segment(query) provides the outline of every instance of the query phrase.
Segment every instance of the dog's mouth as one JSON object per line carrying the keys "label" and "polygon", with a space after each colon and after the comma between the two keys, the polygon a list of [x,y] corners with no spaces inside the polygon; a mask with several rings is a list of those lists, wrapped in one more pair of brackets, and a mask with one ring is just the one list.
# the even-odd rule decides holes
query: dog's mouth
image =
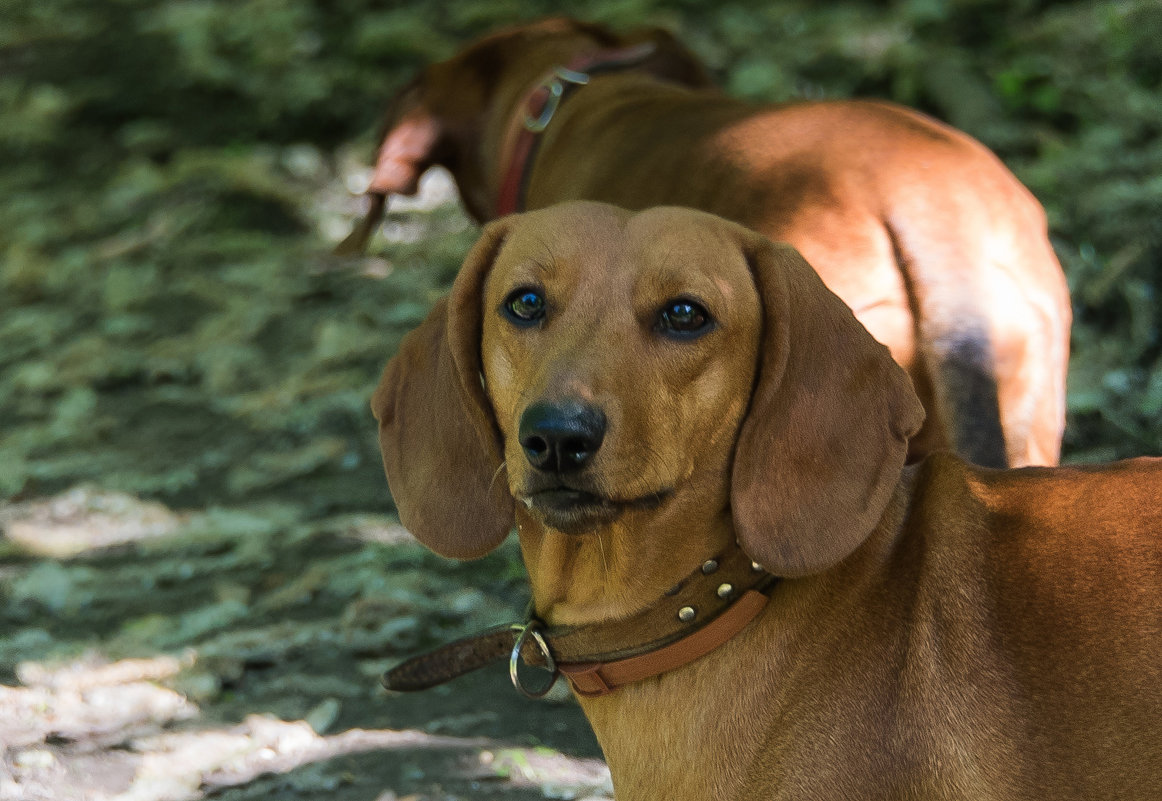
{"label": "dog's mouth", "polygon": [[582,534],[594,531],[617,520],[625,512],[633,510],[651,510],[661,505],[671,494],[669,490],[664,490],[629,500],[619,500],[563,485],[536,490],[520,498],[532,514],[547,525],[566,534]]}

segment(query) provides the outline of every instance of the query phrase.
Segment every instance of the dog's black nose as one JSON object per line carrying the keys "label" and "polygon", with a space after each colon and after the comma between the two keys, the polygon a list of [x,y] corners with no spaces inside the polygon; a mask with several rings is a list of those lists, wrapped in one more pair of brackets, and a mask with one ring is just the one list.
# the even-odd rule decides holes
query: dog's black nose
{"label": "dog's black nose", "polygon": [[565,473],[580,469],[590,460],[602,443],[606,429],[606,417],[599,409],[574,401],[560,403],[538,402],[528,407],[520,418],[519,439],[530,464],[543,471]]}

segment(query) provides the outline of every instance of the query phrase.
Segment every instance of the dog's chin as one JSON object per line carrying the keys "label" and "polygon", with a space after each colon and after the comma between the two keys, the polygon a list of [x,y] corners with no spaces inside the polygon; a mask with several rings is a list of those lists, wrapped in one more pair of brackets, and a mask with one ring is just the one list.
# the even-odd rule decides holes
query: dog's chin
{"label": "dog's chin", "polygon": [[626,512],[632,509],[652,509],[660,505],[669,496],[669,492],[659,492],[640,499],[628,501],[619,501],[578,490],[563,487],[538,491],[528,496],[525,503],[531,515],[546,526],[569,535],[582,535],[595,532],[615,522]]}

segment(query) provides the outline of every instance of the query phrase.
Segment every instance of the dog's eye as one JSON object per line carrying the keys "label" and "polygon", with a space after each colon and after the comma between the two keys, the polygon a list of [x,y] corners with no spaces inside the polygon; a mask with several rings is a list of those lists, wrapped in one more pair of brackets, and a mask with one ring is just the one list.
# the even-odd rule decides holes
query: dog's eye
{"label": "dog's eye", "polygon": [[544,317],[546,309],[546,303],[542,294],[537,290],[526,288],[520,288],[509,294],[503,305],[503,311],[508,318],[519,325],[528,325],[536,323]]}
{"label": "dog's eye", "polygon": [[702,306],[694,301],[683,299],[668,301],[659,312],[656,328],[660,333],[674,336],[687,337],[696,336],[708,330],[712,326],[713,321],[708,311]]}

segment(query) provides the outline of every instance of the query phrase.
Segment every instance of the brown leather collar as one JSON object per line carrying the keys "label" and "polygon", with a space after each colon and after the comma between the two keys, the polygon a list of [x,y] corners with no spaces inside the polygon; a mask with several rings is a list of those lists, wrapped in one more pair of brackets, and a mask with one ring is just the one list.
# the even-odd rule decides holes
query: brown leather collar
{"label": "brown leather collar", "polygon": [[[580,696],[599,696],[621,686],[673,670],[695,660],[728,641],[760,613],[778,579],[750,560],[736,544],[720,557],[706,561],[651,606],[627,619],[572,627],[548,627],[531,615],[525,623],[496,627],[403,662],[383,675],[383,684],[388,690],[413,691],[432,687],[496,661],[508,658],[513,682],[519,691],[534,697],[545,694],[560,673],[566,677]],[[516,671],[519,658],[530,665],[549,669],[552,680],[540,690],[529,690]]]}
{"label": "brown leather collar", "polygon": [[494,216],[499,217],[523,210],[529,172],[527,168],[539,146],[539,135],[547,128],[559,106],[574,89],[586,85],[594,74],[636,66],[653,54],[656,48],[655,43],[648,42],[617,50],[586,54],[576,58],[566,66],[557,66],[541,79],[524,95],[509,125],[503,142],[500,174],[503,178],[500,185]]}

